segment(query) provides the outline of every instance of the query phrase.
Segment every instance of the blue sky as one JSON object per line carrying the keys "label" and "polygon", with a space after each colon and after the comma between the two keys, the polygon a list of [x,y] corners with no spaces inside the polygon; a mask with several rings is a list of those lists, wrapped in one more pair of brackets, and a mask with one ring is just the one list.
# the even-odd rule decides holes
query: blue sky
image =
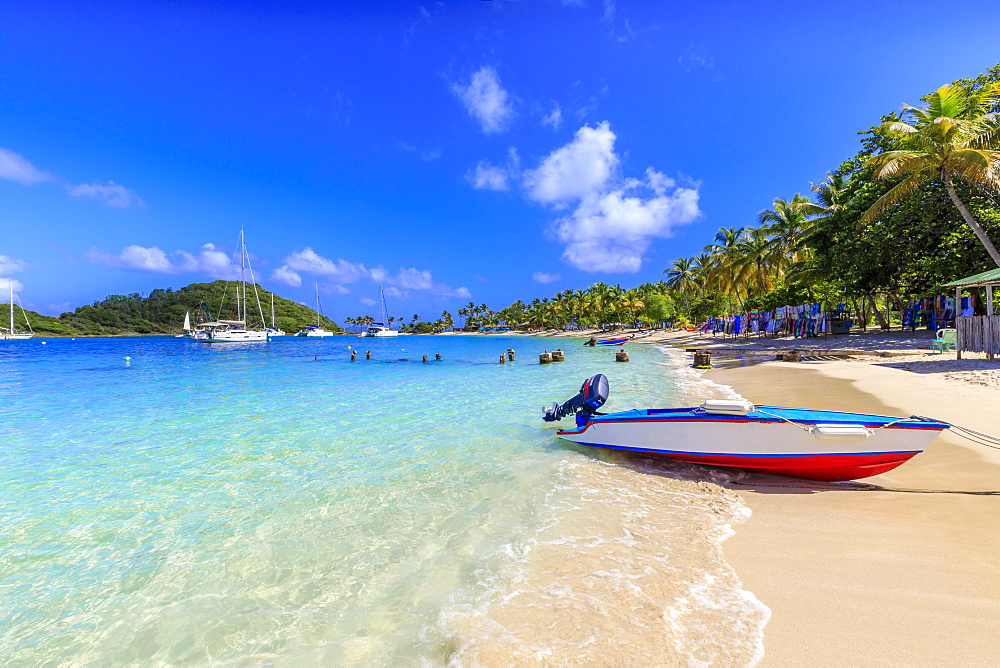
{"label": "blue sky", "polygon": [[942,84],[979,73],[1000,61],[1000,9],[993,2],[913,2],[884,9],[869,2],[804,3],[492,0],[429,3],[315,2],[6,2],[0,4],[0,284],[14,280],[24,305],[50,315],[113,295],[230,277],[229,257],[243,226],[258,282],[282,295],[311,304],[319,282],[325,313],[335,319],[369,313],[381,277],[392,315],[432,319],[471,300],[493,308],[603,281],[630,287],[659,279],[675,257],[696,255],[720,227],[751,224],[774,197],[791,198],[857,150],[857,132]]}

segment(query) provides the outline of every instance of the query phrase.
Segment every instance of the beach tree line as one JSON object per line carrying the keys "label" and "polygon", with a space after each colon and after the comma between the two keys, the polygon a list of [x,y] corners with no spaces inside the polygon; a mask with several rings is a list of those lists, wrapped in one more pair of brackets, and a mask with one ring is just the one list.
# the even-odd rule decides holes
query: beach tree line
{"label": "beach tree line", "polygon": [[912,298],[941,294],[943,283],[1000,266],[1000,256],[993,241],[1000,238],[1000,65],[973,79],[962,79],[923,96],[923,104],[883,116],[878,124],[862,132],[860,150],[811,186],[811,194],[774,199],[750,224],[719,229],[700,255],[676,259],[665,271],[667,284],[679,295],[686,319],[697,320],[697,314],[686,306],[707,295],[728,297],[728,313],[750,312],[790,304],[824,301],[848,303],[856,314],[887,326],[890,313]]}

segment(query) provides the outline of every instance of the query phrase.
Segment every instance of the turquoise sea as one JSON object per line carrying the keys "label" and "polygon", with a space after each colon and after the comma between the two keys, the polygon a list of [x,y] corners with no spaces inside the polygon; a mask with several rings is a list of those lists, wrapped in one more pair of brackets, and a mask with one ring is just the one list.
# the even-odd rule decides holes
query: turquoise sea
{"label": "turquoise sea", "polygon": [[[713,473],[693,467],[601,456],[566,446],[541,419],[542,405],[571,397],[585,378],[601,371],[612,381],[608,410],[688,402],[697,383],[679,354],[630,343],[631,364],[615,364],[613,350],[584,348],[579,340],[496,336],[403,336],[393,339],[283,339],[261,344],[201,344],[174,338],[35,339],[0,343],[0,655],[10,664],[175,664],[468,665],[542,656],[571,658],[617,635],[614,606],[629,605],[622,592],[664,588],[652,614],[664,628],[652,631],[674,662],[754,659],[766,615],[721,558],[719,543],[746,513],[737,499],[710,485]],[[571,631],[545,630],[536,620],[566,604],[574,626],[604,629],[576,642]],[[566,350],[566,363],[539,366],[537,353],[559,346]],[[646,531],[648,541],[625,551],[618,537]],[[516,349],[515,363],[496,363],[507,347]],[[360,350],[359,360],[351,363],[348,345]],[[593,588],[614,581],[606,595]]]}

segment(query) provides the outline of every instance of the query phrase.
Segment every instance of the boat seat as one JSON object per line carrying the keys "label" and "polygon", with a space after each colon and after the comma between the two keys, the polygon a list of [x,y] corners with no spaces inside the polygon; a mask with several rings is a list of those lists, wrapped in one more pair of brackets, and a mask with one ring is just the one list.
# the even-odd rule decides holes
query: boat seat
{"label": "boat seat", "polygon": [[955,349],[957,342],[957,330],[953,329],[938,329],[936,337],[931,344],[931,351],[944,352],[950,349]]}

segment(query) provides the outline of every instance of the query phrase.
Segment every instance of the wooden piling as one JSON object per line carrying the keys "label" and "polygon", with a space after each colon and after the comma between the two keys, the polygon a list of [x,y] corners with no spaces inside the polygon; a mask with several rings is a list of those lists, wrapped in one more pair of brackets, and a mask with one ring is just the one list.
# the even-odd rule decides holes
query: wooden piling
{"label": "wooden piling", "polygon": [[553,359],[552,354],[546,351],[539,355],[539,364],[547,364],[552,363]]}
{"label": "wooden piling", "polygon": [[629,357],[628,352],[626,352],[623,347],[620,351],[616,352],[616,362],[629,362]]}
{"label": "wooden piling", "polygon": [[697,369],[712,369],[711,356],[711,351],[699,350],[694,353],[694,358],[692,366]]}
{"label": "wooden piling", "polygon": [[366,352],[366,359],[369,360],[371,359],[371,352],[370,350]]}
{"label": "wooden piling", "polygon": [[564,361],[564,353],[561,349],[557,349],[552,352],[552,362],[560,362]]}
{"label": "wooden piling", "polygon": [[507,350],[507,356],[509,361],[514,361],[515,359],[515,352],[513,349],[509,348]]}
{"label": "wooden piling", "polygon": [[501,352],[499,359],[499,363],[502,365],[504,365],[506,361],[506,356],[502,353]]}

